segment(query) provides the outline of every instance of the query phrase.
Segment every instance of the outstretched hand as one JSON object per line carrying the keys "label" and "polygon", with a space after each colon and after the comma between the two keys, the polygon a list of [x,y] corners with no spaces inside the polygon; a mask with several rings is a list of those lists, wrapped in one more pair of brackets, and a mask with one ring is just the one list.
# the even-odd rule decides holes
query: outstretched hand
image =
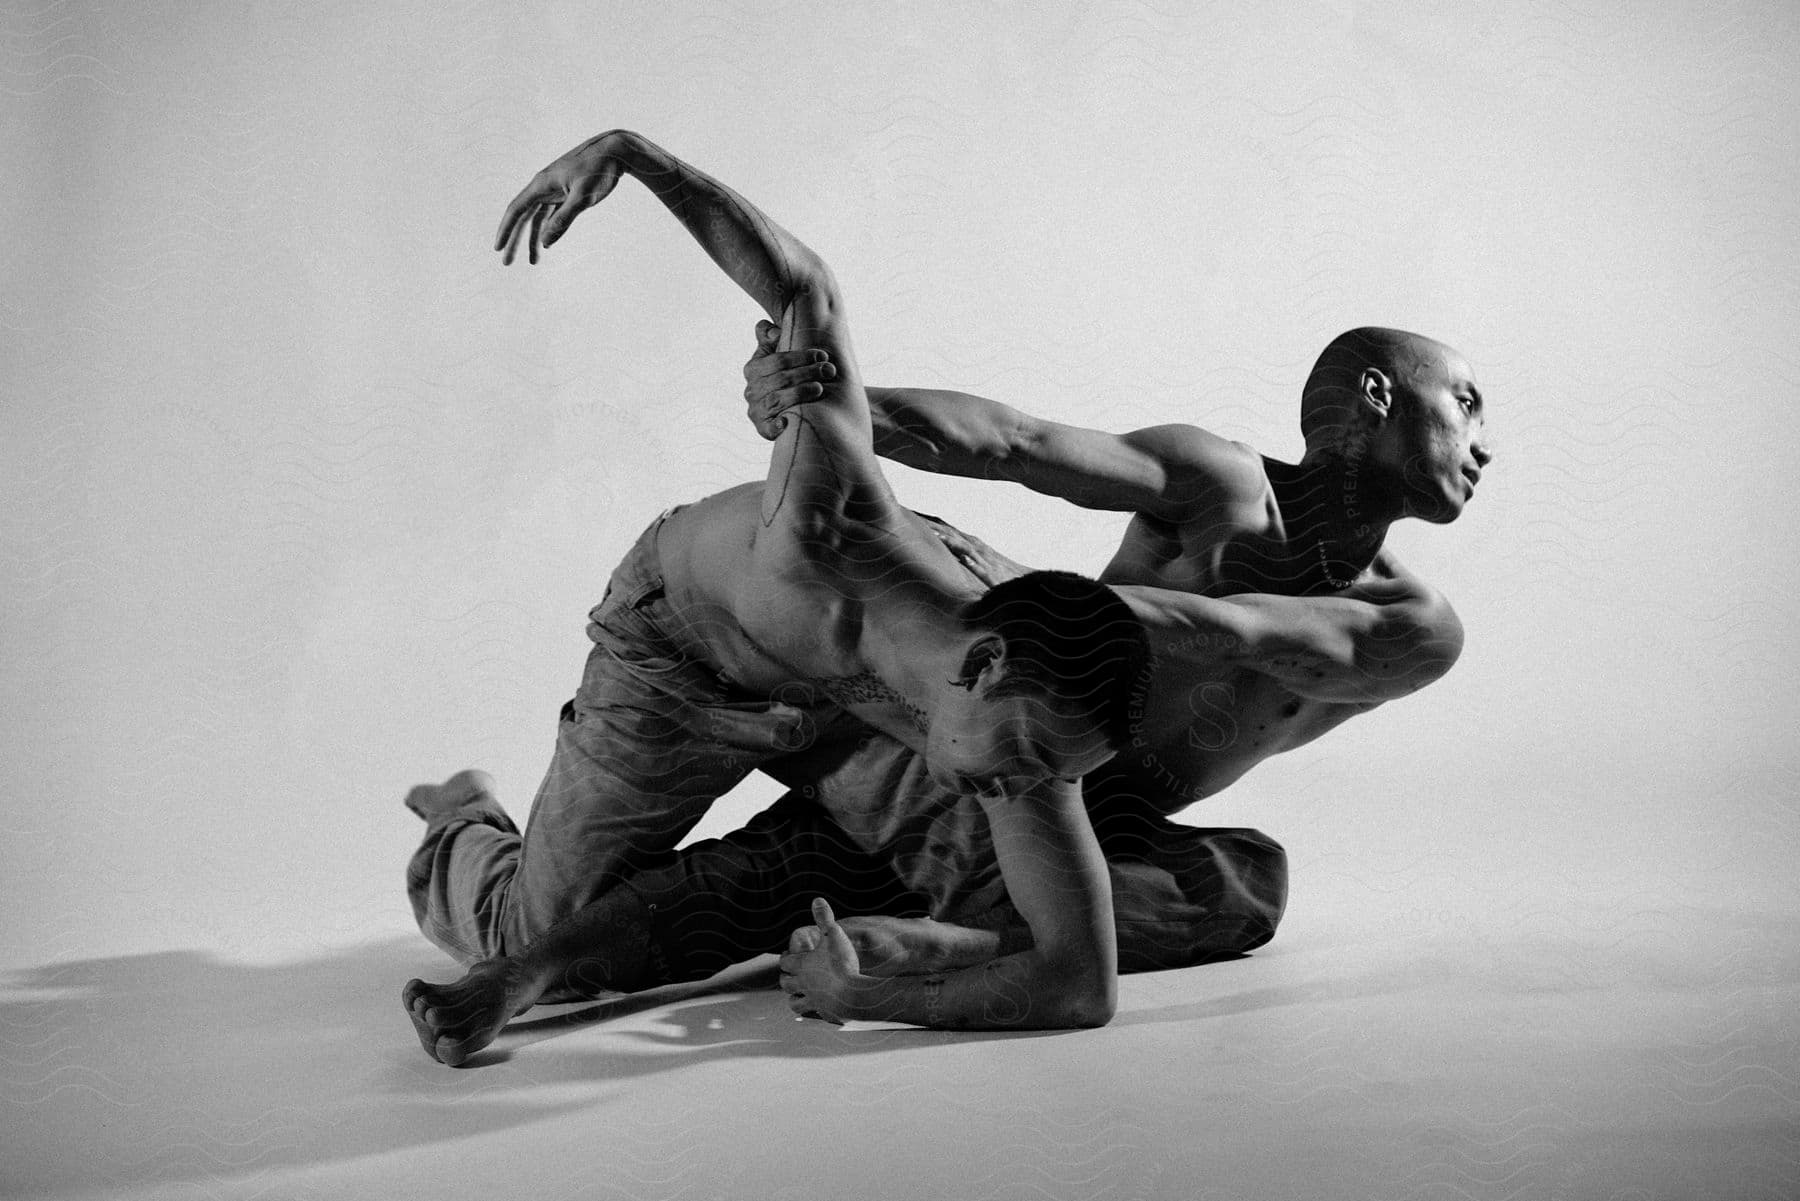
{"label": "outstretched hand", "polygon": [[797,929],[790,938],[788,952],[780,958],[780,982],[792,1011],[802,1016],[816,1016],[837,1024],[857,1018],[855,991],[864,978],[860,973],[857,953],[848,934],[837,921],[827,901],[816,897],[811,906],[815,925]]}
{"label": "outstretched hand", "polygon": [[781,351],[776,350],[781,328],[775,323],[764,319],[756,327],[757,347],[743,369],[746,385],[744,394],[750,419],[760,435],[770,441],[777,439],[785,425],[783,414],[793,407],[820,399],[824,393],[823,382],[835,378],[836,370],[824,349]]}
{"label": "outstretched hand", "polygon": [[611,192],[626,169],[622,154],[642,140],[639,135],[616,129],[587,140],[540,171],[510,203],[502,219],[494,246],[510,266],[522,241],[527,245],[530,263],[536,264],[540,250],[558,240],[579,213],[603,200]]}

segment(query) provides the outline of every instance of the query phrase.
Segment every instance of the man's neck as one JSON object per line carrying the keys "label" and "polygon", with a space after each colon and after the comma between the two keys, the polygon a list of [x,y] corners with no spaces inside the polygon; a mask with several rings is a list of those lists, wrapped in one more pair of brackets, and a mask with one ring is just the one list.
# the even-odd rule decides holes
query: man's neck
{"label": "man's neck", "polygon": [[1351,459],[1330,451],[1311,451],[1296,465],[1265,458],[1266,469],[1282,518],[1288,544],[1295,555],[1320,564],[1327,578],[1350,581],[1368,567],[1382,547],[1389,527],[1401,514],[1399,503],[1389,490]]}
{"label": "man's neck", "polygon": [[912,608],[904,616],[865,623],[861,659],[869,677],[880,682],[890,699],[924,722],[939,705],[943,694],[962,674],[969,641],[968,631],[955,613],[933,607]]}

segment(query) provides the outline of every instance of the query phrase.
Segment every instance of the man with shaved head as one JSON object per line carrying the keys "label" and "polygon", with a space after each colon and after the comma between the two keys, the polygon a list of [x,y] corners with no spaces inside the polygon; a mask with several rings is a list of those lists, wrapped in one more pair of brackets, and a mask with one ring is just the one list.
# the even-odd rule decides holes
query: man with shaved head
{"label": "man with shaved head", "polygon": [[[1452,348],[1433,339],[1400,330],[1364,326],[1336,337],[1323,351],[1310,374],[1302,400],[1300,421],[1307,448],[1305,461],[1361,464],[1365,457],[1358,442],[1378,430],[1415,439],[1389,444],[1388,475],[1392,476],[1397,454],[1400,480],[1406,479],[1405,463],[1423,470],[1450,460],[1461,464],[1461,476],[1434,478],[1434,485],[1449,485],[1442,495],[1436,495],[1422,474],[1410,482],[1421,485],[1400,513],[1439,523],[1455,520],[1491,454],[1487,446],[1482,398],[1466,361]],[[1447,387],[1455,406],[1414,405],[1417,422],[1385,423],[1372,428],[1358,416],[1366,401],[1365,384],[1371,373],[1429,392],[1434,386]],[[1457,408],[1466,408],[1475,436],[1452,417]]]}
{"label": "man with shaved head", "polygon": [[[1286,861],[1280,846],[1255,830],[1197,829],[1167,819],[1227,787],[1256,764],[1440,677],[1461,653],[1462,627],[1448,602],[1383,548],[1389,525],[1408,516],[1445,524],[1461,514],[1490,459],[1483,400],[1464,358],[1441,341],[1374,326],[1345,332],[1327,344],[1305,382],[1299,412],[1306,450],[1298,464],[1279,461],[1191,425],[1171,424],[1115,434],[1045,421],[996,401],[953,391],[868,387],[878,454],[921,470],[1012,482],[1083,507],[1133,514],[1119,550],[1098,578],[1119,588],[1149,629],[1156,660],[1128,747],[1084,781],[1084,798],[1110,872],[1120,971],[1182,966],[1245,952],[1271,938],[1286,901]],[[864,973],[934,973],[968,966],[1029,944],[1030,933],[1011,910],[979,809],[933,788],[912,751],[878,735],[814,750],[779,777],[809,780],[738,832],[694,846],[630,882],[649,915],[650,940],[635,952],[647,983],[696,978],[765,950],[820,889],[879,896],[882,878],[895,882],[890,909],[838,921],[842,932],[802,928],[792,937],[784,971],[834,953]],[[745,371],[751,419],[766,437],[778,433],[782,414],[813,402],[835,370],[820,352],[778,352],[767,322]],[[989,584],[1026,570],[967,534],[939,529],[966,567]]]}

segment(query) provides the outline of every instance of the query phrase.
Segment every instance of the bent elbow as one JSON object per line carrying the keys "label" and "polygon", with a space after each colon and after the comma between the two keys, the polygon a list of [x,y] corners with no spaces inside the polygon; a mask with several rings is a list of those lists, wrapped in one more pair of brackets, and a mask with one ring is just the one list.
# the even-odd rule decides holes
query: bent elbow
{"label": "bent elbow", "polygon": [[1107,1025],[1116,1014],[1118,1001],[1116,972],[1096,973],[1083,972],[1079,977],[1067,980],[1061,991],[1061,1003],[1058,1007],[1059,1026],[1065,1028],[1097,1028]]}
{"label": "bent elbow", "polygon": [[1080,1001],[1070,1006],[1065,1025],[1071,1028],[1098,1028],[1107,1025],[1117,1013],[1116,990],[1108,990],[1106,995]]}
{"label": "bent elbow", "polygon": [[788,302],[790,307],[800,307],[819,314],[832,314],[842,305],[842,298],[838,283],[827,263],[809,248],[804,253],[795,256],[789,265],[790,273]]}
{"label": "bent elbow", "polygon": [[1440,640],[1445,648],[1443,652],[1444,669],[1447,671],[1460,657],[1464,644],[1464,629],[1459,616],[1446,598],[1439,595],[1436,600],[1436,607],[1439,611],[1439,623],[1441,627]]}
{"label": "bent elbow", "polygon": [[1421,684],[1435,681],[1447,673],[1460,657],[1464,646],[1464,629],[1459,617],[1447,599],[1440,594],[1433,594],[1419,628],[1418,670],[1424,677]]}
{"label": "bent elbow", "polygon": [[1371,674],[1379,681],[1379,700],[1390,700],[1405,696],[1441,679],[1459,659],[1463,649],[1464,635],[1462,623],[1449,602],[1440,595],[1434,595],[1410,621],[1409,627],[1397,641],[1396,653]]}
{"label": "bent elbow", "polygon": [[[784,311],[779,318],[782,325],[781,349],[796,349],[820,346],[836,351],[828,342],[843,329],[845,313],[843,301],[835,280],[828,268],[815,258],[810,265],[796,263],[792,283],[787,292]],[[839,369],[840,377],[845,370],[840,362]]]}

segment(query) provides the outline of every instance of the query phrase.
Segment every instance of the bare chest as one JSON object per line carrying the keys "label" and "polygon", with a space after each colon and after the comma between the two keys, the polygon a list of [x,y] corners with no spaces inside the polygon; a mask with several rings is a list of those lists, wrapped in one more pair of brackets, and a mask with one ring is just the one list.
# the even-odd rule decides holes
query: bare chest
{"label": "bare chest", "polygon": [[[1165,798],[1168,813],[1222,790],[1263,760],[1314,740],[1352,716],[1374,706],[1319,701],[1299,696],[1270,676],[1250,670],[1225,667],[1209,669],[1189,660],[1167,660],[1158,665],[1140,713],[1134,713],[1134,740],[1115,765],[1146,795]],[[1278,513],[1240,513],[1230,522],[1178,525],[1135,517],[1119,551],[1101,578],[1107,582],[1160,587],[1204,596],[1223,597],[1250,592],[1294,594],[1306,589],[1305,562],[1289,546]]]}
{"label": "bare chest", "polygon": [[1141,712],[1133,715],[1133,739],[1114,767],[1131,775],[1143,794],[1162,799],[1164,811],[1171,813],[1224,789],[1265,759],[1312,741],[1370,705],[1347,705],[1313,700],[1296,695],[1268,676],[1245,670],[1198,671],[1186,664],[1159,666]]}
{"label": "bare chest", "polygon": [[1166,522],[1140,515],[1133,517],[1118,550],[1100,578],[1107,583],[1152,586],[1216,598],[1250,591],[1297,595],[1311,578],[1312,562],[1290,544],[1279,512],[1271,501],[1263,505],[1241,505],[1213,520],[1194,520],[1181,523]]}

